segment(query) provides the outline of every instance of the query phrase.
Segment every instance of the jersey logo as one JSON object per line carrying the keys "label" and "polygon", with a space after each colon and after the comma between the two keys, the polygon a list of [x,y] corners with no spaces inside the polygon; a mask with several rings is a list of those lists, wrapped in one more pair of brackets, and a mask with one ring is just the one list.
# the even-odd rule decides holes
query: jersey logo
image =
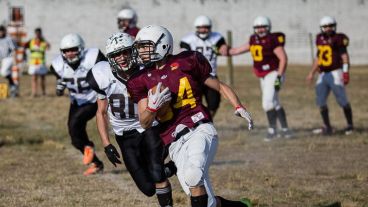
{"label": "jersey logo", "polygon": [[176,70],[179,66],[180,65],[176,62],[174,64],[173,62],[170,66],[172,71],[173,70]]}
{"label": "jersey logo", "polygon": [[150,77],[153,75],[150,73],[148,73],[147,76]]}
{"label": "jersey logo", "polygon": [[284,37],[282,36],[278,36],[278,39],[279,43],[283,43],[284,41]]}
{"label": "jersey logo", "polygon": [[167,75],[163,75],[162,74],[161,79],[166,79],[167,77]]}
{"label": "jersey logo", "polygon": [[347,38],[344,38],[343,41],[343,45],[346,46],[348,45],[349,41]]}

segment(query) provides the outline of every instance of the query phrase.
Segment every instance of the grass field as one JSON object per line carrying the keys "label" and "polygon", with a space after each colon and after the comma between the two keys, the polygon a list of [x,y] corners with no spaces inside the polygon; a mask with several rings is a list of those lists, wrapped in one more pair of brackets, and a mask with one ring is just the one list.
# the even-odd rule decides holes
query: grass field
{"label": "grass field", "polygon": [[[290,126],[295,133],[295,140],[278,139],[269,143],[263,142],[266,124],[266,117],[261,106],[259,83],[251,72],[250,67],[235,67],[235,89],[253,114],[256,126],[254,131],[248,132],[244,121],[234,116],[233,109],[224,100],[214,121],[221,139],[216,159],[210,170],[211,178],[216,194],[233,199],[244,197],[250,198],[256,206],[322,206],[338,202],[347,207],[368,206],[368,78],[368,71],[366,67],[352,67],[351,82],[347,89],[353,110],[356,129],[354,135],[348,136],[337,133],[330,137],[314,136],[310,133],[313,128],[321,126],[321,119],[314,101],[314,88],[306,85],[304,80],[310,68],[301,66],[288,66],[287,80],[281,92],[281,100],[288,116]],[[82,156],[71,146],[66,127],[66,122],[69,103],[68,97],[54,97],[55,78],[50,76],[47,78],[48,89],[46,97],[30,98],[30,76],[22,76],[21,81],[21,94],[19,98],[0,101],[0,206],[128,206],[158,206],[155,198],[147,198],[138,191],[124,167],[114,168],[105,157],[96,128],[94,119],[88,124],[88,133],[97,146],[97,153],[105,162],[105,173],[88,177],[81,175],[85,168],[82,164]],[[346,126],[342,110],[338,107],[332,95],[329,99],[331,122],[338,132]],[[188,199],[181,189],[175,176],[171,180],[174,190],[174,206],[189,206]],[[225,68],[220,68],[220,78],[225,79]]]}

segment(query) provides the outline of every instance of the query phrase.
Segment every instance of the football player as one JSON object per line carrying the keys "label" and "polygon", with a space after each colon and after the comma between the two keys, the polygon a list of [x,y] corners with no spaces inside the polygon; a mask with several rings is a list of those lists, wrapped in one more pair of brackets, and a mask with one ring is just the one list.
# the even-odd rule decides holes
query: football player
{"label": "football player", "polygon": [[279,92],[285,77],[285,73],[287,65],[287,55],[284,49],[285,39],[285,35],[279,32],[271,33],[271,22],[269,18],[264,16],[258,16],[254,21],[253,26],[254,30],[254,34],[250,36],[249,42],[236,48],[232,48],[228,51],[230,55],[236,55],[248,52],[251,52],[254,64],[253,65],[253,70],[255,74],[260,80],[262,95],[262,106],[267,116],[269,124],[265,141],[270,141],[277,136],[277,118],[280,122],[281,128],[279,135],[286,138],[291,138],[291,134],[288,125],[285,111],[280,102],[279,97]]}
{"label": "football player", "polygon": [[0,26],[0,63],[1,69],[0,71],[2,76],[8,79],[10,90],[10,97],[14,97],[18,96],[18,85],[13,81],[12,72],[11,70],[13,65],[15,62],[15,52],[16,46],[12,39],[8,36],[7,35],[7,31],[5,27],[1,25]]}
{"label": "football player", "polygon": [[[220,55],[227,56],[228,47],[223,36],[217,32],[212,32],[212,22],[210,18],[206,16],[202,15],[196,18],[194,22],[194,26],[196,29],[196,33],[191,33],[183,37],[180,43],[180,47],[184,50],[193,51],[197,51],[203,54],[209,62],[212,68],[211,75],[215,78],[217,78],[217,56]],[[217,91],[212,89],[208,87],[204,87],[204,94],[207,104],[207,106],[213,118],[218,108],[220,103],[221,94]]]}
{"label": "football player", "polygon": [[[206,86],[218,91],[234,106],[235,114],[247,120],[249,129],[253,129],[253,122],[250,114],[242,104],[232,89],[211,75],[212,68],[208,61],[201,53],[194,51],[184,51],[177,55],[172,55],[173,49],[173,41],[171,33],[165,28],[161,26],[149,25],[140,30],[134,44],[138,52],[140,61],[144,63],[147,68],[139,73],[132,76],[128,81],[128,88],[134,101],[138,103],[139,120],[143,128],[150,128],[162,106],[166,106],[168,101],[171,109],[166,112],[171,115],[160,121],[160,135],[164,143],[169,146],[170,159],[174,161],[177,168],[177,176],[184,191],[190,198],[192,207],[237,206],[247,206],[251,203],[247,200],[239,201],[230,201],[223,198],[214,196],[209,178],[208,172],[217,150],[218,140],[217,133],[208,110],[202,103],[202,88]],[[152,90],[156,85],[156,91]]]}
{"label": "football player", "polygon": [[68,88],[70,100],[71,101],[68,119],[68,129],[73,146],[79,150],[84,154],[83,163],[90,166],[84,173],[84,175],[94,174],[103,170],[103,163],[99,160],[94,151],[94,143],[89,140],[86,130],[87,122],[95,116],[97,108],[97,93],[92,90],[86,79],[88,71],[98,62],[107,60],[106,58],[100,50],[96,48],[90,48],[88,49],[84,47],[84,42],[80,35],[76,34],[68,34],[62,38],[60,45],[60,50],[61,54],[56,57],[52,62],[50,69],[55,75],[57,77],[56,94],[58,96],[62,96],[65,88]]}
{"label": "football player", "polygon": [[[96,64],[87,74],[87,80],[89,84],[98,94],[97,104],[98,108],[96,115],[97,127],[107,156],[114,166],[121,163],[119,154],[115,147],[111,144],[108,133],[108,118],[115,134],[116,140],[120,148],[125,165],[137,186],[145,195],[152,196],[156,193],[161,206],[168,206],[172,205],[172,196],[170,184],[166,178],[171,175],[165,175],[165,172],[169,172],[174,173],[175,169],[169,168],[164,169],[164,146],[159,136],[155,127],[144,130],[140,125],[138,117],[137,105],[133,103],[128,92],[125,84],[132,73],[139,71],[139,67],[134,60],[132,51],[133,39],[129,34],[119,32],[112,35],[106,42],[106,54],[108,61],[102,61]],[[174,167],[172,162],[169,166]]]}
{"label": "football player", "polygon": [[316,102],[320,110],[320,112],[324,125],[321,129],[317,129],[312,132],[317,133],[321,133],[325,135],[329,135],[332,133],[332,129],[329,118],[329,114],[327,104],[327,98],[331,90],[332,91],[338,103],[342,108],[347,122],[347,126],[343,132],[347,135],[352,133],[354,129],[352,115],[352,110],[345,92],[345,87],[349,82],[349,55],[347,49],[349,41],[348,37],[345,34],[336,32],[336,21],[333,17],[325,16],[320,21],[320,25],[321,33],[318,34],[316,38],[317,52],[317,56],[310,72],[307,77],[307,80],[310,84],[318,70],[319,74],[316,84]]}
{"label": "football player", "polygon": [[132,36],[135,37],[137,34],[139,30],[140,29],[136,26],[138,17],[137,16],[136,12],[132,9],[128,8],[121,10],[118,14],[117,18],[118,28],[120,31],[121,32],[127,33]]}

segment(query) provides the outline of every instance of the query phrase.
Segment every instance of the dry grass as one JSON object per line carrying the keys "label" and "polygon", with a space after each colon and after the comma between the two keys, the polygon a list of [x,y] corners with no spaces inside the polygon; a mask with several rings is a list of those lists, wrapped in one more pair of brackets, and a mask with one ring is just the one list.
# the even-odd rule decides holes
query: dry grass
{"label": "dry grass", "polygon": [[[288,115],[290,126],[295,132],[297,138],[292,140],[277,140],[268,144],[262,141],[265,131],[266,117],[261,107],[260,92],[258,80],[252,75],[249,67],[236,67],[235,72],[235,88],[252,112],[256,121],[256,129],[250,133],[246,131],[246,123],[232,115],[233,110],[224,100],[215,121],[220,137],[220,145],[217,156],[210,173],[216,194],[235,199],[246,196],[252,199],[256,206],[322,206],[329,203],[341,202],[343,206],[355,207],[368,205],[368,126],[367,81],[368,71],[363,67],[353,67],[351,84],[347,88],[353,110],[355,124],[357,129],[354,135],[346,137],[339,133],[331,137],[312,136],[310,132],[312,128],[320,126],[321,120],[317,108],[314,103],[314,89],[306,86],[304,80],[309,68],[300,66],[290,66],[286,83],[281,93],[282,101]],[[69,101],[67,97],[60,98],[50,95],[46,97],[30,98],[30,77],[24,76],[21,80],[21,97],[17,99],[10,99],[0,102],[0,206],[157,206],[156,198],[147,198],[137,190],[124,167],[114,168],[106,159],[99,140],[94,121],[89,122],[88,132],[97,145],[98,155],[104,160],[106,169],[104,174],[84,178],[82,173],[85,167],[81,164],[81,156],[71,145],[66,129],[66,123]],[[332,124],[338,129],[342,129],[345,125],[343,113],[332,96],[329,101]],[[171,179],[174,189],[175,206],[188,206],[188,199],[181,190],[176,178]],[[48,80],[48,94],[54,93],[54,78],[50,76]],[[223,80],[225,72],[220,70]]]}

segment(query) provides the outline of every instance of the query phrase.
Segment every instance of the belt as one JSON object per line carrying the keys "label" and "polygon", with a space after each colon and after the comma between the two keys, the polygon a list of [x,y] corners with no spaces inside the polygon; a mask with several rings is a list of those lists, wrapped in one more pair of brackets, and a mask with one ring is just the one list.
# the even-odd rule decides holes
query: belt
{"label": "belt", "polygon": [[191,128],[186,127],[182,130],[176,134],[174,141],[176,141],[181,137],[185,135],[199,126],[199,125],[210,122],[209,120],[202,120],[204,121],[199,121],[195,123],[195,125]]}

